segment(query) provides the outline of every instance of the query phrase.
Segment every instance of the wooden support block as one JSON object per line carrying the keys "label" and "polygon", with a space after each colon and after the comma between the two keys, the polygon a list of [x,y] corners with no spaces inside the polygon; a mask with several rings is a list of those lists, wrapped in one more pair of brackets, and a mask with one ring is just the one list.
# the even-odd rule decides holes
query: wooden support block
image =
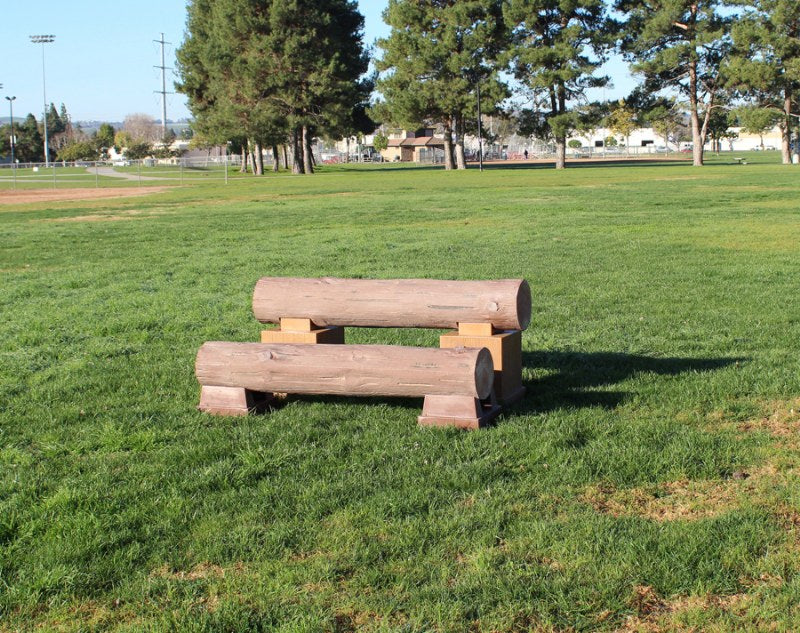
{"label": "wooden support block", "polygon": [[459,332],[449,332],[440,336],[440,347],[445,348],[468,347],[466,348],[485,347],[491,352],[495,373],[494,387],[496,396],[499,402],[504,405],[513,404],[524,396],[525,390],[522,385],[521,356],[521,330],[511,330],[490,335],[464,335]]}
{"label": "wooden support block", "polygon": [[272,394],[253,391],[239,387],[206,386],[202,385],[201,390],[200,402],[197,409],[215,415],[243,416],[253,412],[263,412],[276,400]]}
{"label": "wooden support block", "polygon": [[299,330],[284,330],[282,322],[286,319],[281,319],[281,329],[263,330],[261,334],[261,343],[268,343],[320,344],[344,344],[345,340],[344,335],[344,328],[336,326],[313,329],[305,331]]}
{"label": "wooden support block", "polygon": [[464,336],[489,336],[494,335],[495,331],[491,323],[460,323],[458,325],[458,334]]}
{"label": "wooden support block", "polygon": [[304,318],[282,318],[280,320],[280,330],[287,332],[309,332],[317,328],[310,319]]}
{"label": "wooden support block", "polygon": [[426,396],[424,401],[422,414],[418,417],[418,424],[422,426],[443,427],[452,427],[471,430],[485,427],[499,413],[500,408],[492,398],[486,401],[467,396],[442,395],[444,396]]}

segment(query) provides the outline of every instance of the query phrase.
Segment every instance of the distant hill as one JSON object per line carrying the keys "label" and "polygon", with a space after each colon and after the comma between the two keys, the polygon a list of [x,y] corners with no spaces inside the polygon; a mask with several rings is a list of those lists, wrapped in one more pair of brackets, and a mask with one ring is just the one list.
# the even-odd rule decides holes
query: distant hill
{"label": "distant hill", "polygon": [[[84,132],[91,134],[97,130],[103,123],[109,123],[117,130],[122,128],[122,122],[108,121],[102,121],[93,120],[89,121],[74,121],[73,125],[79,125]],[[190,122],[184,121],[174,122],[168,119],[167,122],[167,127],[173,129],[177,135],[180,135],[181,131],[190,127]],[[10,117],[6,116],[0,116],[0,125],[6,125],[10,123]],[[14,118],[15,124],[21,122],[27,115],[21,117],[15,116]]]}

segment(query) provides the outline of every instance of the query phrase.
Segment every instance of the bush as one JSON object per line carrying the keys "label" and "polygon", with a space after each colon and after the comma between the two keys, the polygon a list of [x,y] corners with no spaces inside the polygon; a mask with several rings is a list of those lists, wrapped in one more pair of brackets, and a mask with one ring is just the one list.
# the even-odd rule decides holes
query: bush
{"label": "bush", "polygon": [[72,162],[73,161],[88,160],[93,161],[99,159],[99,151],[93,143],[85,141],[71,143],[60,149],[57,154],[57,159],[59,160]]}
{"label": "bush", "polygon": [[133,160],[137,160],[149,157],[152,153],[152,148],[150,143],[146,142],[134,142],[124,149],[124,154],[127,159]]}

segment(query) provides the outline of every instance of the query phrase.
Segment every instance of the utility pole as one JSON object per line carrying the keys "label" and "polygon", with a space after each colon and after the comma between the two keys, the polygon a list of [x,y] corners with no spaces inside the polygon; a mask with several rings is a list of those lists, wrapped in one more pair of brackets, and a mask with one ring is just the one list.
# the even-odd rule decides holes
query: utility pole
{"label": "utility pole", "polygon": [[160,40],[152,40],[161,45],[161,65],[153,67],[161,69],[162,81],[162,89],[159,91],[154,91],[162,96],[162,140],[166,138],[167,133],[166,122],[167,117],[166,96],[168,94],[172,94],[166,91],[166,70],[169,68],[165,66],[165,45],[170,43],[164,41],[164,35],[162,32]]}

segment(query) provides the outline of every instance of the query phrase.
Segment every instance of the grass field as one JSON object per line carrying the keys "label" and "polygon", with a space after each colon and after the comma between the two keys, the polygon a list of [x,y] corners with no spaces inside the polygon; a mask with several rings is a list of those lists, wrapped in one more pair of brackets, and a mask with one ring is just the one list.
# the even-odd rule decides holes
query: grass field
{"label": "grass field", "polygon": [[[314,177],[278,177],[174,187],[144,197],[0,205],[0,631],[583,631],[800,630],[800,292],[800,172],[761,155],[747,166],[717,163],[698,170],[684,164],[502,169],[453,173],[390,166],[325,168]],[[420,400],[298,399],[265,417],[223,418],[200,414],[192,361],[205,340],[256,341],[261,327],[252,317],[249,300],[256,280],[265,275],[529,279],[533,291],[534,321],[523,337],[526,398],[489,429],[470,433],[416,428]],[[436,345],[438,330],[349,330],[348,341]]]}

